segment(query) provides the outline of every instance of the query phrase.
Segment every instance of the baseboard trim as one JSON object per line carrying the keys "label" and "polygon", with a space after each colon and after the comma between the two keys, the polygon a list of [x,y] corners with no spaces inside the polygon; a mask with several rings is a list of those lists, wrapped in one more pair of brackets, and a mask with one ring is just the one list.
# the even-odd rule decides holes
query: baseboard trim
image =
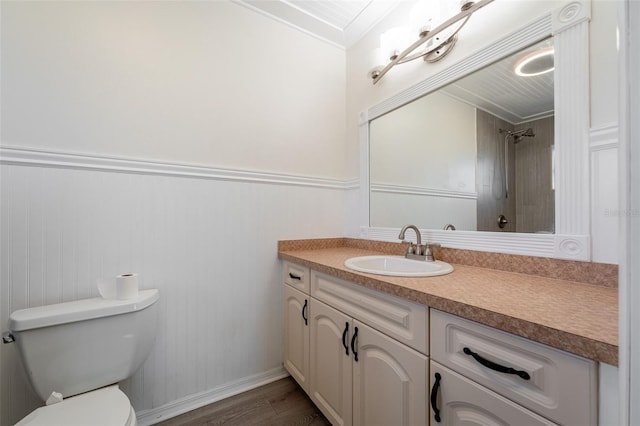
{"label": "baseboard trim", "polygon": [[256,388],[262,386],[289,376],[289,374],[282,366],[259,374],[243,378],[239,380],[202,392],[179,399],[155,408],[141,411],[137,413],[138,426],[146,426],[155,424],[204,406],[224,399]]}

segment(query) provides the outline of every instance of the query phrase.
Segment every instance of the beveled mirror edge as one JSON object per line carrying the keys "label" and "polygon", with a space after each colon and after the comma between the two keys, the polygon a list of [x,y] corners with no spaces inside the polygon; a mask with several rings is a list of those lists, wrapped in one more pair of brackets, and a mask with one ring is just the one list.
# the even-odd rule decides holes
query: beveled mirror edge
{"label": "beveled mirror edge", "polygon": [[590,0],[580,0],[563,3],[550,13],[546,13],[510,34],[426,79],[373,106],[359,115],[360,137],[360,199],[362,211],[361,220],[366,220],[367,225],[360,228],[360,238],[396,242],[399,228],[377,228],[369,226],[369,121],[374,119],[485,66],[550,36],[554,36],[554,45],[556,50],[555,79],[555,111],[556,117],[555,140],[564,142],[556,145],[557,164],[561,172],[556,175],[556,234],[534,234],[462,231],[420,230],[425,238],[448,247],[473,250],[587,261],[591,260],[589,186],[589,155],[588,148],[589,118],[588,49],[590,10]]}

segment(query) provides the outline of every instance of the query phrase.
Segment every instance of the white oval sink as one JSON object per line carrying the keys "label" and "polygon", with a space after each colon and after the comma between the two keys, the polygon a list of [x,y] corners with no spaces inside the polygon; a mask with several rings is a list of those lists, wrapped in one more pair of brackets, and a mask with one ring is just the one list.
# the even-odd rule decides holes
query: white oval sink
{"label": "white oval sink", "polygon": [[413,277],[422,277],[444,275],[453,271],[453,267],[449,264],[444,262],[438,261],[429,262],[425,261],[408,259],[402,256],[378,255],[349,258],[343,264],[348,268],[356,271],[374,274],[390,276]]}

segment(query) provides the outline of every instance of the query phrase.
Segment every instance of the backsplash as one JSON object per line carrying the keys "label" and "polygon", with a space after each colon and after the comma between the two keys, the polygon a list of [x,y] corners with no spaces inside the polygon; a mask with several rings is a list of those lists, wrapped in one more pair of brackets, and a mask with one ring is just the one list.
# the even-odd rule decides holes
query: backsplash
{"label": "backsplash", "polygon": [[[618,265],[610,264],[518,255],[457,249],[441,247],[433,247],[433,251],[436,259],[450,263],[539,276],[613,288],[618,288]],[[345,238],[330,238],[326,239],[291,240],[279,241],[278,251],[288,251],[309,250],[342,247],[352,247],[396,255],[404,255],[406,248],[405,244],[380,241]]]}

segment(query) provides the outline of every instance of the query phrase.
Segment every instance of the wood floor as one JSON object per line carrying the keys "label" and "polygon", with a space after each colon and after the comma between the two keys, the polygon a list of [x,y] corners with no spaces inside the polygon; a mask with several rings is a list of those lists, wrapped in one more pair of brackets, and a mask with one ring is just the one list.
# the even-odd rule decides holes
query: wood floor
{"label": "wood floor", "polygon": [[315,426],[331,425],[310,400],[306,394],[290,376],[272,383],[181,415],[158,424],[162,426],[198,426],[205,425],[209,426],[218,425],[230,426],[235,425],[271,425],[275,426],[294,425],[311,425]]}

